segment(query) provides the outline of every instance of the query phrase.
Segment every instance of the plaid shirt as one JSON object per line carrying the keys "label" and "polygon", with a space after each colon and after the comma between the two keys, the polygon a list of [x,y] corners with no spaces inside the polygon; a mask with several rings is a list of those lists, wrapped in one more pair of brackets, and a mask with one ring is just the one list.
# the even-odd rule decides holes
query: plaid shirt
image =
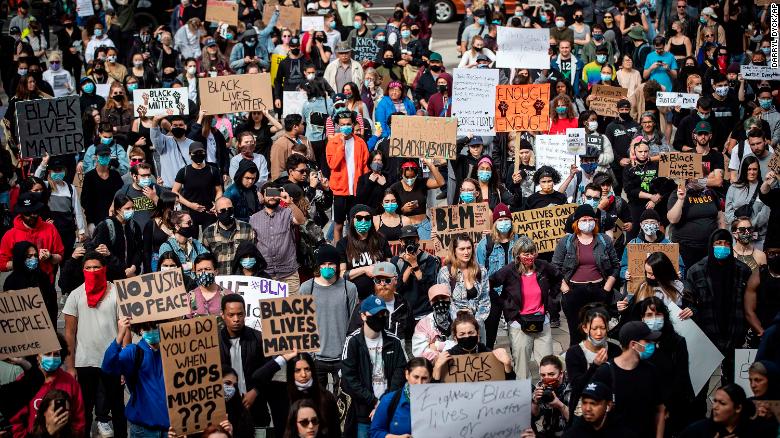
{"label": "plaid shirt", "polygon": [[210,225],[203,230],[201,242],[207,248],[217,257],[219,263],[218,270],[218,275],[230,275],[231,266],[238,247],[241,243],[247,241],[254,244],[256,240],[256,234],[254,230],[248,223],[239,220],[235,220],[235,225],[227,237],[222,233],[223,229],[218,221]]}

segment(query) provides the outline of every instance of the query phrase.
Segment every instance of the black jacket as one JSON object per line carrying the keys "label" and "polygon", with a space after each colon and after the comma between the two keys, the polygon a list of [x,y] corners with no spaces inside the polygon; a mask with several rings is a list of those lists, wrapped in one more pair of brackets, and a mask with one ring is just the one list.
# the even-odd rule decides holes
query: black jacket
{"label": "black jacket", "polygon": [[123,270],[133,265],[136,267],[136,274],[140,273],[143,266],[143,241],[141,229],[135,221],[131,220],[123,227],[115,217],[111,217],[107,219],[113,223],[114,235],[112,240],[109,227],[106,221],[102,221],[96,225],[93,241],[96,245],[105,244],[111,254],[111,258],[116,260],[118,265]]}
{"label": "black jacket", "polygon": [[[404,339],[408,330],[414,330],[414,320],[412,317],[412,310],[404,297],[396,292],[395,297],[394,308],[388,319],[388,324],[385,330],[398,337]],[[358,304],[355,308],[349,323],[347,331],[350,332],[361,329],[363,322],[360,316],[360,305]]]}
{"label": "black jacket", "polygon": [[[430,287],[437,283],[437,279],[438,273],[441,267],[441,259],[432,255],[422,250],[417,256],[418,267],[422,272],[422,279],[418,280],[415,275],[411,274],[406,282],[403,281],[403,276],[405,271],[411,267],[401,256],[393,256],[390,262],[398,269],[399,277],[399,283],[396,291],[405,298],[411,309],[412,317],[417,320],[428,314],[432,311],[428,297],[428,291]],[[414,329],[414,325],[411,323],[409,328],[412,332]]]}
{"label": "black jacket", "polygon": [[[571,387],[570,404],[569,408],[570,412],[574,412],[582,392],[585,387],[591,380],[599,366],[593,363],[589,364],[586,359],[583,349],[579,344],[570,347],[566,352],[565,357],[566,371],[567,377]],[[616,343],[607,342],[607,360],[611,360],[622,353],[621,349]],[[570,421],[575,418],[572,414]]]}
{"label": "black jacket", "polygon": [[[376,405],[378,401],[374,394],[372,384],[372,365],[362,328],[348,335],[343,352],[341,364],[341,385],[343,390],[352,397],[352,402],[358,422],[363,423],[370,423],[369,415]],[[399,338],[392,334],[384,331],[382,335],[383,339],[382,354],[384,369],[384,376],[387,383],[386,393],[402,388],[405,382],[404,371],[407,359],[402,343]]]}
{"label": "black jacket", "polygon": [[[241,350],[242,361],[241,365],[245,379],[247,391],[255,389],[258,395],[251,409],[252,416],[256,426],[265,425],[269,424],[270,417],[266,406],[267,402],[265,391],[259,386],[259,382],[252,379],[254,372],[265,364],[269,359],[264,356],[262,344],[262,334],[258,331],[248,327],[244,327],[239,337],[239,343]],[[226,367],[237,368],[231,362],[230,350],[231,346],[230,337],[226,328],[222,328],[219,333],[220,343],[220,356],[223,369]]]}
{"label": "black jacket", "polygon": [[[520,274],[515,263],[511,262],[490,276],[489,280],[492,288],[500,292],[500,296],[503,306],[504,317],[507,322],[519,321],[520,312],[523,307],[524,299]],[[558,286],[563,278],[559,270],[549,262],[537,258],[534,263],[536,279],[541,291],[541,298],[545,311],[551,308],[550,297]]]}

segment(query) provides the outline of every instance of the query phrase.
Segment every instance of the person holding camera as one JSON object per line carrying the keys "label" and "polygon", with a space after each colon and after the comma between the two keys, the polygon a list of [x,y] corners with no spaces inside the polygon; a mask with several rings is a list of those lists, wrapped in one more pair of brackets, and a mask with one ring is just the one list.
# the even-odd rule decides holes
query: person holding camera
{"label": "person holding camera", "polygon": [[[411,309],[415,324],[427,315],[431,313],[432,309],[428,299],[428,290],[437,282],[437,276],[441,266],[441,259],[423,251],[420,245],[420,241],[416,227],[412,225],[406,225],[401,228],[400,239],[403,245],[402,252],[391,258],[391,263],[398,268],[399,278],[397,292],[405,297]],[[406,335],[408,340],[411,336],[415,325],[411,325],[410,330]]]}
{"label": "person holding camera", "polygon": [[570,416],[569,407],[568,407],[571,389],[566,379],[563,364],[559,357],[554,355],[546,355],[540,361],[539,372],[541,380],[534,387],[532,398],[532,427],[539,437],[554,437],[561,436]]}

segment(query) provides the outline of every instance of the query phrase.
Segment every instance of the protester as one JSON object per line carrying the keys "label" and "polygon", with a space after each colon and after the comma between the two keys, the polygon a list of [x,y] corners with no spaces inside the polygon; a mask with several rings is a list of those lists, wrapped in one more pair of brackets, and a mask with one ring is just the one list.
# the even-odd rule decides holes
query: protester
{"label": "protester", "polygon": [[184,274],[194,279],[196,278],[194,263],[197,257],[208,252],[201,242],[196,238],[197,234],[197,228],[193,223],[189,214],[185,212],[179,211],[171,214],[170,221],[173,226],[172,235],[159,246],[158,253],[161,254],[170,251],[176,254],[182,266]]}
{"label": "protester", "polygon": [[406,383],[403,388],[386,394],[381,398],[371,422],[370,438],[382,438],[392,434],[397,435],[410,434],[412,430],[411,417],[411,403],[408,385],[429,383],[431,377],[432,365],[427,359],[417,357],[409,360],[404,369]]}
{"label": "protester", "polygon": [[504,371],[506,374],[506,380],[515,380],[515,374],[512,367],[512,360],[508,352],[504,348],[491,349],[487,347],[479,341],[479,324],[475,317],[465,311],[460,313],[452,322],[451,329],[453,338],[455,345],[438,355],[432,374],[432,379],[435,383],[441,381],[452,356],[459,355],[486,353],[492,353],[495,357],[503,366]]}
{"label": "protester", "polygon": [[204,228],[201,243],[216,256],[218,262],[217,271],[218,275],[228,275],[231,270],[231,265],[236,256],[237,251],[244,242],[255,243],[257,234],[245,220],[239,220],[235,212],[231,198],[225,197],[220,197],[213,203],[218,221]]}

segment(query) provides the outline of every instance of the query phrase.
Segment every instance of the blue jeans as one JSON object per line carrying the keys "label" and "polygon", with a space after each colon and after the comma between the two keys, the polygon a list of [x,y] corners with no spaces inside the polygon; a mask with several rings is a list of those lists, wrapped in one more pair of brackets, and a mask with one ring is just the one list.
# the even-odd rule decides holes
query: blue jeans
{"label": "blue jeans", "polygon": [[168,433],[165,430],[148,428],[144,426],[128,422],[130,426],[129,431],[129,438],[167,438]]}
{"label": "blue jeans", "polygon": [[368,423],[358,423],[357,426],[357,438],[369,438],[370,424]]}
{"label": "blue jeans", "polygon": [[432,232],[432,225],[429,218],[425,218],[423,221],[416,225],[418,234],[420,240],[430,240]]}

